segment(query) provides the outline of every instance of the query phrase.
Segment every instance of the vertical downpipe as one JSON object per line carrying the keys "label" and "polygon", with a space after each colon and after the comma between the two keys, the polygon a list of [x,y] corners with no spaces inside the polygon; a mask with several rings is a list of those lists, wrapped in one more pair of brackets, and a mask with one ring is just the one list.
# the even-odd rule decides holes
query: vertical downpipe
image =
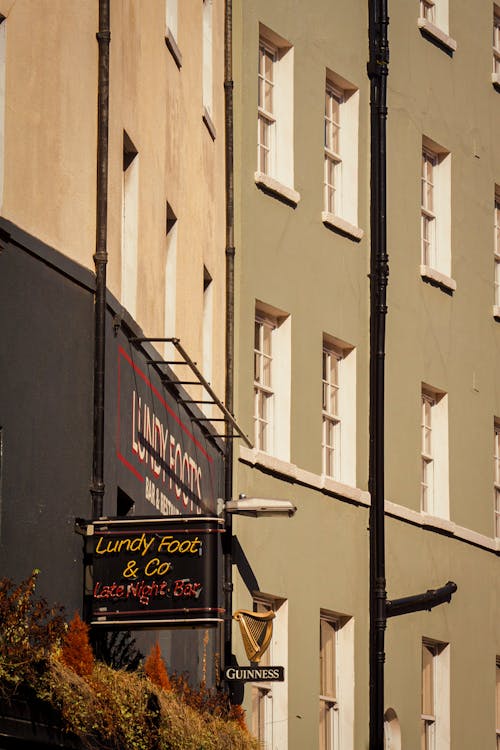
{"label": "vertical downpipe", "polygon": [[[232,0],[225,1],[224,56],[225,131],[225,181],[226,205],[226,338],[225,406],[233,415],[234,373],[234,260],[235,256],[234,237],[234,214],[233,113],[232,48]],[[223,634],[223,667],[227,668],[232,662],[232,594],[233,590],[232,571],[233,558],[232,551],[232,514],[225,514],[224,555],[224,602],[225,616]],[[233,425],[226,419],[225,428],[226,439],[225,446],[225,502],[231,501],[233,490]]]}
{"label": "vertical downpipe", "polygon": [[104,480],[104,417],[106,292],[107,238],[108,168],[109,91],[110,4],[110,0],[99,0],[99,30],[96,36],[98,43],[98,106],[97,159],[96,213],[96,251],[93,257],[95,265],[96,283],[94,310],[95,337],[94,354],[94,398],[93,431],[93,463],[91,493],[92,499],[92,519],[103,516]]}
{"label": "vertical downpipe", "polygon": [[387,116],[386,95],[389,55],[387,32],[388,21],[387,0],[369,0],[369,56],[371,153],[370,214],[371,240],[370,275],[370,408],[369,427],[370,433],[369,488],[371,496],[370,521],[370,712],[369,750],[384,750],[384,679],[386,612],[384,485],[384,392],[386,293],[389,273],[386,236],[386,122]]}

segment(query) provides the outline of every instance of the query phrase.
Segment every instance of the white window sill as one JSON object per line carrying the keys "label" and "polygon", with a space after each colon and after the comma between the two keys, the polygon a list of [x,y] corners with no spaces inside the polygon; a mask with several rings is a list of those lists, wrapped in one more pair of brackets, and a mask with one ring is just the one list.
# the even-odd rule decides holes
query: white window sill
{"label": "white window sill", "polygon": [[457,47],[457,42],[444,31],[431,22],[424,18],[420,17],[417,22],[419,28],[422,34],[429,36],[452,53],[456,51]]}
{"label": "white window sill", "polygon": [[210,114],[207,108],[204,105],[203,109],[203,113],[202,117],[203,121],[207,128],[212,140],[215,140],[216,136],[216,130]]}
{"label": "white window sill", "polygon": [[387,500],[385,500],[385,513],[391,516],[421,527],[443,533],[443,532],[453,537],[464,541],[489,551],[498,551],[500,548],[500,540],[492,538],[468,528],[462,527],[454,523],[453,521],[410,509]]}
{"label": "white window sill", "polygon": [[296,206],[300,200],[300,194],[292,188],[285,185],[269,175],[257,171],[254,176],[256,185],[276,196],[284,199],[288,202]]}
{"label": "white window sill", "polygon": [[491,74],[491,81],[493,85],[496,90],[500,91],[500,73],[495,73],[495,72]]}
{"label": "white window sill", "polygon": [[425,279],[435,283],[445,290],[453,292],[456,291],[457,285],[454,279],[427,265],[420,265],[420,275]]}
{"label": "white window sill", "polygon": [[[370,496],[368,492],[352,486],[343,484],[323,475],[319,475],[300,468],[288,462],[257,450],[239,446],[239,459],[244,462],[284,476],[293,482],[355,503],[366,507],[370,506]],[[429,530],[447,534],[452,537],[489,551],[500,552],[500,538],[492,538],[468,528],[457,525],[451,520],[425,513],[385,500],[384,506],[386,514],[400,520]]]}
{"label": "white window sill", "polygon": [[166,45],[170,52],[179,70],[182,66],[182,55],[178,46],[175,38],[171,30],[167,27],[165,38]]}
{"label": "white window sill", "polygon": [[364,235],[364,233],[362,229],[354,225],[342,218],[324,210],[321,215],[322,222],[328,227],[335,230],[338,230],[344,234],[358,241],[360,241]]}
{"label": "white window sill", "polygon": [[269,471],[275,472],[296,483],[316,489],[366,506],[370,505],[369,493],[353,486],[344,484],[331,478],[302,469],[293,464],[257,450],[239,446],[239,459],[254,466],[259,466]]}
{"label": "white window sill", "polygon": [[500,305],[494,305],[493,308],[493,317],[498,320],[500,320]]}

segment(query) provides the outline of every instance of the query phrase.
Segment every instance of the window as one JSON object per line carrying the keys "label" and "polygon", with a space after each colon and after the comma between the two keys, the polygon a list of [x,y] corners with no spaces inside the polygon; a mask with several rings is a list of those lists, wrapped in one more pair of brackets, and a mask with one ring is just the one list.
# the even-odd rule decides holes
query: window
{"label": "window", "polygon": [[436,44],[443,49],[449,54],[453,54],[457,47],[456,41],[449,36],[448,23],[449,13],[448,0],[419,0],[419,11],[418,26],[423,36]]}
{"label": "window", "polygon": [[355,487],[355,434],[356,406],[355,377],[355,349],[341,340],[325,335],[323,339],[322,362],[322,474]]}
{"label": "window", "polygon": [[338,738],[338,714],[339,708],[337,698],[337,672],[336,659],[338,622],[321,617],[320,623],[320,750],[334,750],[339,747]]}
{"label": "window", "polygon": [[323,474],[332,477],[338,477],[340,473],[340,438],[341,422],[338,415],[339,389],[339,372],[342,356],[340,352],[331,347],[323,346],[323,372],[322,376],[323,404],[322,454],[323,458]]}
{"label": "window", "polygon": [[336,89],[327,82],[325,94],[325,112],[324,135],[325,160],[324,165],[324,210],[334,214],[341,214],[341,193],[339,189],[341,185],[341,175],[342,161],[340,155],[340,111],[343,100],[343,93]]}
{"label": "window", "polygon": [[421,264],[420,269],[422,277],[449,291],[455,291],[456,283],[451,277],[451,184],[450,155],[445,149],[424,137],[421,158]]}
{"label": "window", "polygon": [[349,750],[353,749],[354,691],[353,622],[352,618],[332,614],[322,610],[320,615],[319,650],[320,661],[319,710],[319,750]]}
{"label": "window", "polygon": [[500,656],[497,656],[496,659],[496,746],[497,750],[500,750]]}
{"label": "window", "polygon": [[255,404],[254,408],[255,436],[255,445],[257,449],[267,452],[272,443],[272,431],[273,422],[272,415],[274,396],[272,385],[272,335],[277,323],[271,318],[257,317],[255,321],[254,344],[254,394]]}
{"label": "window", "polygon": [[285,666],[285,682],[260,682],[252,685],[252,732],[260,741],[262,750],[273,750],[277,748],[286,750],[288,733],[288,689],[286,680],[288,656],[288,606],[286,600],[269,596],[260,595],[254,599],[254,611],[261,612],[273,610],[275,614],[272,639],[268,648],[260,660],[261,666]]}
{"label": "window", "polygon": [[268,306],[261,305],[256,308],[254,331],[254,424],[255,446],[257,450],[269,453],[285,460],[289,460],[290,430],[290,389],[289,385],[290,369],[290,317]]}
{"label": "window", "polygon": [[300,196],[293,188],[294,179],[293,158],[293,49],[288,42],[261,25],[260,29],[258,63],[258,118],[257,141],[257,170],[255,174],[256,183],[261,187],[277,195],[294,204],[298,203]]}
{"label": "window", "polygon": [[494,211],[494,308],[493,312],[495,317],[500,317],[500,189],[497,185],[495,192]]}
{"label": "window", "polygon": [[215,128],[213,124],[213,4],[212,0],[203,0],[202,46],[203,65],[202,70],[203,98],[203,119],[213,139],[215,138]]}
{"label": "window", "polygon": [[123,172],[122,195],[122,232],[121,255],[121,301],[132,317],[136,317],[137,278],[138,226],[139,159],[138,152],[125,130],[123,136]]}
{"label": "window", "polygon": [[424,639],[422,643],[421,672],[421,750],[446,750],[449,746],[449,704],[450,698],[449,675],[449,645]]}
{"label": "window", "polygon": [[178,44],[178,0],[166,0],[166,25],[165,38],[166,44],[175,61],[176,64],[180,70],[182,64],[182,56]]}
{"label": "window", "polygon": [[493,63],[492,82],[496,85],[500,85],[500,6],[494,4],[493,11]]}
{"label": "window", "polygon": [[494,424],[494,519],[495,537],[500,539],[500,420],[495,419]]}
{"label": "window", "polygon": [[339,76],[328,70],[325,91],[323,207],[322,221],[332,229],[337,229],[357,240],[362,239],[363,233],[357,226],[358,143],[358,120],[359,100],[357,88]]}
{"label": "window", "polygon": [[421,398],[421,511],[447,519],[449,514],[448,440],[448,434],[447,395],[442,392],[423,384]]}
{"label": "window", "polygon": [[276,122],[274,100],[275,71],[277,50],[262,39],[259,43],[258,101],[258,171],[268,175],[272,173],[273,167],[272,161],[275,157],[275,126]]}

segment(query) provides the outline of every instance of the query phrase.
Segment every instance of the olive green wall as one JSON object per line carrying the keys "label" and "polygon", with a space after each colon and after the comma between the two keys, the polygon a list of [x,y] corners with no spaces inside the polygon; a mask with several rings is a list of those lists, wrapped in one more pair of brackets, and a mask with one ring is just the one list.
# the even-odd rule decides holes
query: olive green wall
{"label": "olive green wall", "polygon": [[[368,748],[368,465],[369,287],[369,110],[367,2],[272,2],[234,2],[235,145],[237,310],[236,315],[236,415],[249,435],[253,436],[253,324],[256,299],[274,306],[291,315],[291,441],[289,465],[245,448],[235,448],[235,496],[288,497],[299,507],[294,519],[234,519],[235,532],[256,578],[259,591],[288,599],[288,749],[318,746],[319,626],[320,607],[355,618],[355,708],[354,749]],[[451,56],[422,36],[417,26],[418,2],[390,3],[388,105],[388,249],[390,261],[387,328],[386,391],[387,590],[389,599],[419,593],[453,580],[459,585],[452,602],[434,610],[388,621],[385,705],[399,715],[404,750],[420,749],[420,666],[422,637],[450,643],[451,711],[451,748],[495,748],[495,656],[500,653],[498,594],[498,546],[493,527],[493,416],[500,416],[500,323],[493,318],[493,186],[500,183],[500,95],[491,84],[491,2],[450,2],[449,34],[459,45]],[[257,143],[257,53],[260,22],[290,42],[294,49],[294,188],[302,197],[295,208],[260,190],[255,183]],[[358,224],[365,232],[359,243],[322,225],[324,83],[327,68],[359,87],[359,151]],[[321,480],[321,344],[325,332],[357,347],[356,488],[324,487]],[[451,274],[458,287],[452,295],[423,280],[420,274],[420,176],[422,136],[431,138],[451,151]],[[449,485],[449,520],[431,519],[420,512],[421,432],[420,398],[422,381],[448,393]],[[237,572],[234,609],[251,605],[251,592]],[[247,663],[237,629],[233,638],[240,663]],[[248,686],[245,706],[251,712]]]}

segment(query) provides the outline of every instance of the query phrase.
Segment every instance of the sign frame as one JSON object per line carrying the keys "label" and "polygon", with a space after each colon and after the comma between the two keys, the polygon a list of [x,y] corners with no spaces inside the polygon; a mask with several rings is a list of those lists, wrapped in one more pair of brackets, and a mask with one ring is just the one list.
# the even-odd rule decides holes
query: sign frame
{"label": "sign frame", "polygon": [[214,516],[175,516],[103,518],[79,523],[85,538],[86,557],[85,586],[87,618],[91,626],[131,630],[177,627],[203,627],[214,626],[223,621],[225,610],[220,606],[219,575],[221,536],[225,530],[222,518]]}

